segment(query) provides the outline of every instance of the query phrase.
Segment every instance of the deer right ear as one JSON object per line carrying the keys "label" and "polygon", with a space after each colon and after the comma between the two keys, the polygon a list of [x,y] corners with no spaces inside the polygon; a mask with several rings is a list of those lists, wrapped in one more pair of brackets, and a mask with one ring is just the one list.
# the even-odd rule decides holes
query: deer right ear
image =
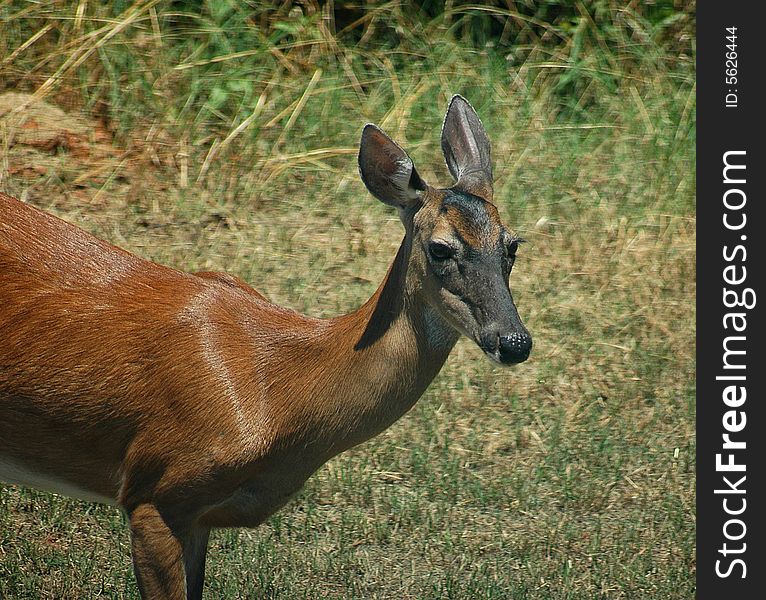
{"label": "deer right ear", "polygon": [[451,100],[443,123],[441,143],[447,166],[456,180],[455,188],[478,196],[488,201],[493,202],[493,183],[490,144],[486,131],[474,109],[461,95],[455,95]]}
{"label": "deer right ear", "polygon": [[417,204],[419,200],[419,192],[426,189],[426,185],[416,171],[412,161],[405,151],[375,125],[367,124],[362,133],[358,161],[360,176],[368,190],[378,199],[388,205],[404,208]]}

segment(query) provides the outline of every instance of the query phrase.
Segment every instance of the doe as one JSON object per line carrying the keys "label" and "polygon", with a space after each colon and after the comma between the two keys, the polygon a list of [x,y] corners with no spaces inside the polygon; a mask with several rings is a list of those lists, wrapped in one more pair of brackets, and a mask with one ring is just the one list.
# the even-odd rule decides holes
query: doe
{"label": "doe", "polygon": [[443,123],[441,146],[455,184],[443,190],[428,186],[419,175],[408,155],[379,128],[369,123],[362,132],[358,162],[361,178],[374,197],[397,209],[406,233],[387,275],[373,296],[354,313],[325,320],[310,318],[275,305],[235,277],[218,273],[185,273],[141,259],[48,214],[0,193],[0,480],[90,500],[118,504],[130,518],[134,570],[143,599],[197,599],[202,597],[206,548],[211,528],[257,526],[289,500],[321,465],[335,455],[378,434],[409,410],[436,376],[461,333],[470,338],[494,361],[507,365],[527,360],[533,342],[520,320],[508,284],[520,240],[503,226],[494,204],[489,139],[477,115],[465,98],[454,96]]}

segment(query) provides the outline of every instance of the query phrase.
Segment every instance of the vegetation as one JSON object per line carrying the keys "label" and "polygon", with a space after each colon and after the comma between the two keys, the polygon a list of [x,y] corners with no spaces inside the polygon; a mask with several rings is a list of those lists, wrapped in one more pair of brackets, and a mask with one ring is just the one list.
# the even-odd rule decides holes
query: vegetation
{"label": "vegetation", "polygon": [[[695,344],[695,97],[694,2],[620,3],[614,0],[588,2],[384,3],[185,1],[94,2],[6,0],[0,4],[0,188],[149,259],[187,270],[225,270],[243,278],[276,302],[319,317],[351,311],[373,294],[403,235],[395,214],[369,196],[357,176],[355,154],[363,123],[377,122],[409,151],[426,182],[450,185],[439,147],[440,124],[450,95],[460,92],[474,104],[493,140],[497,205],[505,221],[530,242],[521,249],[511,282],[520,313],[536,341],[530,361],[509,370],[492,365],[470,342],[461,340],[443,371],[411,413],[381,436],[331,461],[309,481],[302,495],[257,530],[218,531],[212,538],[206,591],[210,598],[477,598],[496,599],[691,598],[695,588]],[[125,519],[117,509],[4,485],[0,489],[0,598],[136,598]]]}

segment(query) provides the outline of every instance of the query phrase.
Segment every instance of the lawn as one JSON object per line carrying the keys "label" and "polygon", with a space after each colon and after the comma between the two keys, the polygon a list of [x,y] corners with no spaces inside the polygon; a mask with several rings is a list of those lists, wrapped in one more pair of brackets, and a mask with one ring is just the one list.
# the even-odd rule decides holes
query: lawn
{"label": "lawn", "polygon": [[[327,317],[351,311],[368,299],[384,276],[404,233],[395,212],[373,199],[357,176],[356,153],[363,124],[375,121],[407,149],[426,182],[446,187],[452,182],[441,155],[439,133],[448,99],[457,92],[470,100],[486,125],[493,147],[496,203],[505,223],[525,239],[510,282],[520,314],[536,341],[530,360],[513,368],[499,368],[468,340],[460,340],[441,373],[412,411],[380,436],[330,461],[311,478],[300,495],[259,529],[215,531],[208,555],[206,597],[297,599],[496,599],[691,598],[695,590],[695,134],[694,3],[656,3],[654,13],[609,0],[542,12],[448,2],[448,9],[415,11],[392,2],[351,9],[288,2],[269,8],[237,2],[43,2],[0,2],[0,188],[148,259],[184,270],[221,270],[238,275],[273,301],[314,316]],[[0,598],[137,598],[126,519],[117,509],[0,484]]]}

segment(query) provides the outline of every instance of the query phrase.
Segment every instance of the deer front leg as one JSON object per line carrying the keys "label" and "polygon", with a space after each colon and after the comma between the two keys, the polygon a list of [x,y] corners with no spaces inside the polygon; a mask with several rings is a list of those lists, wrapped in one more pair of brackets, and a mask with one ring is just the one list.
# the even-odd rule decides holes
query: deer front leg
{"label": "deer front leg", "polygon": [[204,559],[208,536],[208,531],[185,528],[180,531],[174,530],[156,507],[151,504],[141,504],[130,512],[133,564],[141,596],[146,600],[184,600],[201,598],[204,576]]}
{"label": "deer front leg", "polygon": [[187,593],[187,600],[202,600],[205,572],[205,561],[209,536],[209,529],[205,528],[199,528],[193,530],[186,538],[183,545],[183,551]]}

